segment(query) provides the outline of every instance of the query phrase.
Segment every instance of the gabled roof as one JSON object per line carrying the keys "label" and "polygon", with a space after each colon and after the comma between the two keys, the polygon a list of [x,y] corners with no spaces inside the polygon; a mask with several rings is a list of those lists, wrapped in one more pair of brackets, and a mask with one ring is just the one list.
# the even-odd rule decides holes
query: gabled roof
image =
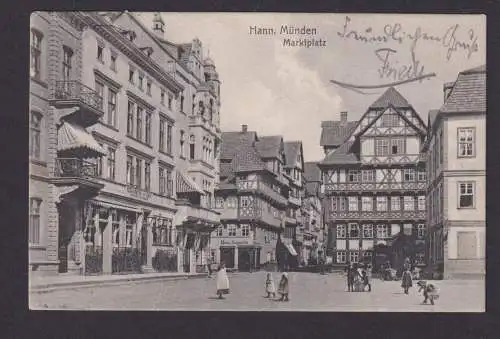
{"label": "gabled roof", "polygon": [[350,151],[351,147],[354,143],[354,141],[347,141],[338,148],[328,153],[325,158],[320,164],[347,164],[351,163],[354,164],[360,162],[356,154]]}
{"label": "gabled roof", "polygon": [[307,182],[320,182],[321,180],[321,171],[317,164],[319,163],[315,162],[306,162],[304,165],[304,177]]}
{"label": "gabled roof", "polygon": [[288,142],[284,142],[285,162],[285,167],[288,168],[294,167],[296,163],[297,157],[302,148],[302,142],[300,141],[286,141]]}
{"label": "gabled roof", "polygon": [[369,109],[378,109],[387,107],[388,105],[392,105],[397,108],[408,108],[412,106],[408,102],[394,87],[390,87],[374,102],[370,105]]}
{"label": "gabled roof", "polygon": [[254,144],[258,140],[256,132],[250,131],[248,132],[223,132],[221,135],[222,141],[222,145],[220,159],[233,159],[234,155],[237,151],[237,147],[243,143],[248,144]]}
{"label": "gabled roof", "polygon": [[357,126],[358,121],[348,121],[344,122],[340,121],[323,121],[321,125],[322,131],[320,141],[320,146],[338,146],[342,144],[351,134]]}
{"label": "gabled roof", "polygon": [[265,169],[265,164],[261,159],[256,149],[253,145],[245,143],[236,148],[236,152],[232,161],[232,170],[235,172],[240,172],[259,171]]}
{"label": "gabled roof", "polygon": [[464,112],[468,113],[473,112],[486,112],[486,65],[482,65],[459,73],[459,74],[449,96],[440,110],[440,112],[447,113],[459,113]]}
{"label": "gabled roof", "polygon": [[255,145],[259,153],[262,158],[280,158],[280,151],[283,139],[281,136],[266,136],[258,138],[260,139],[255,144]]}

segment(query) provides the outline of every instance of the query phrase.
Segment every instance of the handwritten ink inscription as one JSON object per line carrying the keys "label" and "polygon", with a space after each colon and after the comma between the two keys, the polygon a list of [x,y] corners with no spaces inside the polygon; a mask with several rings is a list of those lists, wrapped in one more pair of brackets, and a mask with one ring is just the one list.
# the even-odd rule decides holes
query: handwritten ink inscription
{"label": "handwritten ink inscription", "polygon": [[417,48],[424,43],[429,43],[434,44],[446,50],[446,60],[450,61],[458,52],[463,51],[468,59],[479,50],[478,45],[478,37],[472,28],[468,30],[464,35],[463,30],[459,24],[455,24],[449,27],[441,34],[437,34],[424,31],[423,27],[418,27],[410,33],[406,32],[404,28],[400,23],[386,24],[380,33],[375,33],[373,28],[369,27],[362,29],[357,29],[352,27],[351,18],[347,15],[344,22],[343,31],[336,33],[340,38],[353,40],[369,44],[383,44],[392,42],[396,42],[400,45],[405,45],[409,43],[411,59],[407,65],[401,65],[397,60],[398,51],[396,49],[385,47],[374,49],[375,57],[380,61],[380,67],[378,71],[380,77],[393,79],[397,81],[409,79],[415,79],[424,75],[424,66],[421,61],[417,59]]}

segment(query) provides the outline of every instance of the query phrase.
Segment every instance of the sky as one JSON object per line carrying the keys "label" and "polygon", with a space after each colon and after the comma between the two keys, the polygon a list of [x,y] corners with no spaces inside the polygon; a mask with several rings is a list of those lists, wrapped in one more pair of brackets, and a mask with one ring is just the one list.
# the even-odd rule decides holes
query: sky
{"label": "sky", "polygon": [[[408,82],[395,86],[414,108],[426,123],[429,109],[438,109],[443,103],[443,83],[456,80],[458,72],[484,64],[486,60],[486,17],[481,15],[346,14],[228,13],[161,13],[166,26],[165,38],[175,43],[186,43],[197,37],[202,41],[205,58],[208,54],[214,61],[221,80],[221,131],[240,131],[242,123],[248,125],[248,130],[255,131],[260,135],[282,135],[285,141],[302,140],[305,161],[320,161],[324,156],[320,143],[321,121],[338,120],[340,111],[348,111],[348,120],[358,120],[367,109],[387,88],[353,90],[333,84],[330,80],[361,86],[379,86],[398,81],[411,80],[418,76],[433,75],[422,80]],[[308,48],[284,46],[284,39],[304,39],[323,40],[322,46]],[[281,26],[316,28],[315,35],[280,35]],[[265,35],[250,34],[250,27],[262,27],[274,29],[277,34]],[[148,27],[152,26],[153,13],[134,13]]]}

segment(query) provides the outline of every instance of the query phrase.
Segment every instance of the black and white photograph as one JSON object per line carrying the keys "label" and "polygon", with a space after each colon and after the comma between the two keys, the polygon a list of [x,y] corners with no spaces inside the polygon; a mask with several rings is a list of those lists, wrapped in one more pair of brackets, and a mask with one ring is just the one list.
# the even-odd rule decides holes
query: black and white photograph
{"label": "black and white photograph", "polygon": [[33,310],[371,312],[485,312],[486,232],[486,14],[289,13],[81,11],[56,12],[38,11],[30,14],[29,115],[29,199],[28,246],[29,308]]}

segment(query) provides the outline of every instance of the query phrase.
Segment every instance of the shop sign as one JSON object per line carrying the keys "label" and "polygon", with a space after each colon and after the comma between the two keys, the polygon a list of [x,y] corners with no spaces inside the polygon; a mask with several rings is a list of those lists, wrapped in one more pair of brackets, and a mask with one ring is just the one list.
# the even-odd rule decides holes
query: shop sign
{"label": "shop sign", "polygon": [[249,244],[249,240],[241,239],[222,239],[220,242],[221,245],[247,245]]}

